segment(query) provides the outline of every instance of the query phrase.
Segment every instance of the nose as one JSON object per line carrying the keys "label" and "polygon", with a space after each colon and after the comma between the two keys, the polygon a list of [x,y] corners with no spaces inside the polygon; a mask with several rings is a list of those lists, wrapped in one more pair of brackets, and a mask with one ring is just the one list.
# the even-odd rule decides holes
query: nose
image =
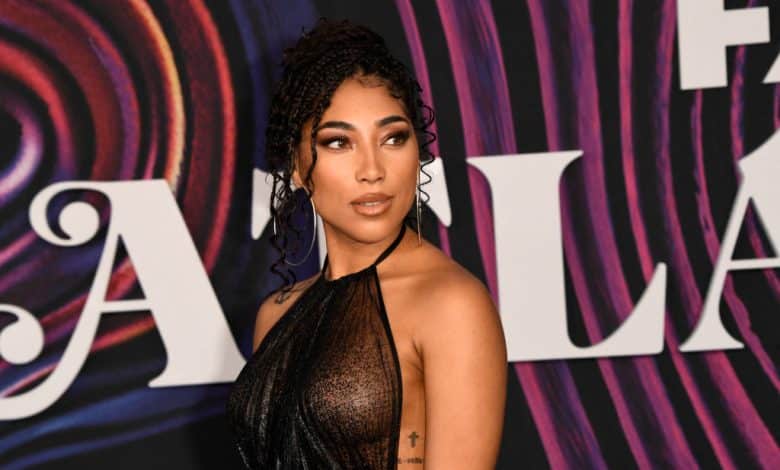
{"label": "nose", "polygon": [[359,161],[356,175],[358,182],[367,182],[371,183],[383,180],[385,173],[385,169],[381,157],[381,153],[374,147],[372,147],[362,152],[358,156]]}

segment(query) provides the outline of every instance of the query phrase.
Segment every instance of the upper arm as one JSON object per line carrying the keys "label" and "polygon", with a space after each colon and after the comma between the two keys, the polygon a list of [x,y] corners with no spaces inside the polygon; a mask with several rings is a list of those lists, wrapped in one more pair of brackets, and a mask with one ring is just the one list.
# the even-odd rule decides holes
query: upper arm
{"label": "upper arm", "polygon": [[498,312],[486,288],[474,278],[448,284],[436,300],[439,308],[431,309],[431,315],[423,330],[422,349],[424,372],[426,415],[425,470],[454,469],[495,469],[503,428],[506,398],[507,356],[505,340]]}

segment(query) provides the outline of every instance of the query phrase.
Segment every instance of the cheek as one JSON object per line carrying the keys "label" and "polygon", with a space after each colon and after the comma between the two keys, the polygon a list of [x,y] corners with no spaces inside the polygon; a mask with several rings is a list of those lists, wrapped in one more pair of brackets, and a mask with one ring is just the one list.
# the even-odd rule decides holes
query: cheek
{"label": "cheek", "polygon": [[[406,207],[407,204],[412,204],[415,200],[417,188],[417,180],[418,166],[416,153],[414,156],[400,160],[391,168],[387,169],[397,176],[394,179],[393,189],[399,196],[403,195],[404,203],[401,207]],[[425,181],[425,176],[420,174],[420,182]]]}
{"label": "cheek", "polygon": [[329,204],[340,201],[340,198],[346,197],[350,190],[350,177],[349,172],[345,170],[344,166],[318,160],[317,165],[312,175],[312,179],[315,185],[315,190],[318,194],[317,198],[322,201],[322,204]]}
{"label": "cheek", "polygon": [[[416,185],[417,181],[419,164],[417,158],[416,154],[409,158],[405,159],[401,168],[399,168],[399,174],[403,175],[403,180],[413,187],[414,190],[416,190]],[[420,175],[422,182],[423,175]]]}

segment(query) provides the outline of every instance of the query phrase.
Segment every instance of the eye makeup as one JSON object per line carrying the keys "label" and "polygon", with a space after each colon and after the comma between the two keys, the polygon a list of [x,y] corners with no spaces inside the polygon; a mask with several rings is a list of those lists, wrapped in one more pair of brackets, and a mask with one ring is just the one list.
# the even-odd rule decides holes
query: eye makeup
{"label": "eye makeup", "polygon": [[385,141],[386,142],[392,139],[395,139],[397,143],[390,145],[396,146],[400,146],[404,144],[409,139],[410,135],[410,130],[403,130],[396,132],[392,133]]}
{"label": "eye makeup", "polygon": [[[349,138],[345,136],[327,136],[329,137],[324,137],[317,140],[317,146],[333,149],[339,149],[349,144]],[[396,143],[389,145],[396,146],[402,146],[410,137],[410,133],[407,129],[403,131],[395,132],[388,136],[385,140],[386,143],[394,139]],[[336,147],[332,146],[336,143]]]}
{"label": "eye makeup", "polygon": [[[331,150],[337,150],[341,149],[349,143],[349,138],[345,136],[341,135],[334,135],[320,138],[316,141],[318,146],[327,148]],[[335,143],[337,143],[336,148],[331,145]]]}

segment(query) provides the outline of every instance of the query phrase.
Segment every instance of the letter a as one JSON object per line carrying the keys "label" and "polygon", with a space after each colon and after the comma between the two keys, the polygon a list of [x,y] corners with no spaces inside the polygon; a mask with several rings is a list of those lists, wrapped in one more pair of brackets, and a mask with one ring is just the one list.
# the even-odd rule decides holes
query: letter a
{"label": "letter a", "polygon": [[[95,209],[84,202],[75,202],[66,206],[60,215],[60,225],[70,238],[62,239],[49,228],[46,218],[46,209],[50,200],[60,192],[73,189],[98,191],[106,195],[110,202],[112,215],[104,247],[85,306],[59,364],[45,380],[32,390],[10,397],[0,398],[0,419],[19,419],[39,413],[55,402],[75,379],[89,353],[102,314],[148,310],[153,315],[167,354],[167,363],[163,372],[148,384],[154,387],[204,384],[233,381],[245,362],[235,343],[198,254],[166,180],[139,180],[135,181],[101,182],[80,181],[55,183],[42,190],[34,199],[30,207],[30,220],[35,231],[48,242],[62,246],[75,246],[85,243],[97,233],[99,222]],[[106,295],[120,235],[123,240],[146,298],[139,300],[106,301]]]}
{"label": "letter a", "polygon": [[[739,231],[748,203],[752,197],[757,212],[767,231],[767,235],[777,253],[780,246],[780,188],[777,181],[780,171],[780,131],[776,131],[771,137],[753,152],[740,160],[739,165],[743,176],[729,220],[698,324],[689,338],[680,346],[680,350],[686,352],[722,349],[743,349],[743,344],[732,337],[723,326],[720,313],[720,300],[727,272],[732,270],[780,268],[780,258],[741,260],[733,260],[732,255],[736,244]],[[765,312],[775,316],[777,312]]]}

